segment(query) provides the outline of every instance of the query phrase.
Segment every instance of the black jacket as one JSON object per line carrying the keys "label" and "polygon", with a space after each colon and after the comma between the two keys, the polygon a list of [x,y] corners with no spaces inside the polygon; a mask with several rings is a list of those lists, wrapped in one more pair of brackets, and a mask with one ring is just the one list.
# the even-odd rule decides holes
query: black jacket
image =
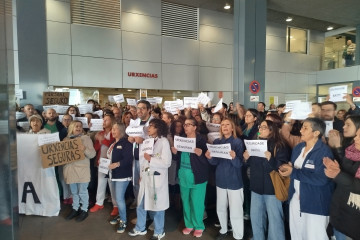
{"label": "black jacket", "polygon": [[112,163],[120,162],[120,167],[118,167],[112,170],[112,178],[115,179],[127,178],[132,176],[132,172],[133,150],[133,144],[129,142],[127,138],[125,137],[121,139],[113,146],[112,155],[111,160],[112,158]]}

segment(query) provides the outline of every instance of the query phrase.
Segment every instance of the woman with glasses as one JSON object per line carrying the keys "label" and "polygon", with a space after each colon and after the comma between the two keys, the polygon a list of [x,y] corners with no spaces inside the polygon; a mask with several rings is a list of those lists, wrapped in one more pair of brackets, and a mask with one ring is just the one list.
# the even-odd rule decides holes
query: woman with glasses
{"label": "woman with glasses", "polygon": [[208,161],[205,156],[207,149],[206,144],[206,140],[204,139],[196,132],[197,128],[197,120],[190,118],[185,120],[184,126],[186,138],[196,138],[196,147],[193,153],[185,152],[178,152],[175,147],[170,148],[174,154],[180,154],[180,168],[178,172],[179,181],[181,196],[183,204],[183,211],[185,227],[182,231],[184,235],[189,235],[194,230],[193,236],[197,237],[201,237],[205,227],[203,221],[203,216],[205,208],[205,203],[204,205],[206,191],[206,187],[208,179]]}
{"label": "woman with glasses", "polygon": [[307,118],[304,122],[300,131],[302,142],[297,145],[293,150],[291,158],[291,163],[282,165],[279,172],[282,176],[290,176],[291,180],[289,191],[290,211],[290,227],[291,239],[296,240],[328,240],[327,231],[326,231],[329,221],[329,208],[334,186],[331,180],[325,174],[325,167],[322,160],[326,157],[333,159],[332,153],[329,147],[322,141],[322,137],[325,132],[326,126],[324,122],[318,118]]}
{"label": "woman with glasses", "polygon": [[244,159],[250,167],[250,179],[251,201],[250,215],[253,234],[253,240],[260,240],[266,239],[271,240],[285,240],[284,221],[284,216],[282,206],[282,202],[276,198],[272,181],[269,173],[274,170],[277,171],[282,164],[287,164],[290,158],[289,149],[285,141],[280,134],[277,125],[273,122],[265,119],[259,126],[259,140],[267,140],[267,150],[264,154],[264,157],[250,156],[247,150],[244,153]]}
{"label": "woman with glasses", "polygon": [[153,151],[152,155],[142,151],[147,145],[144,143],[140,145],[139,152],[140,176],[140,186],[137,201],[139,203],[136,210],[137,214],[137,220],[135,228],[129,232],[130,236],[144,235],[147,233],[146,226],[146,221],[147,211],[151,211],[151,215],[154,221],[154,233],[151,239],[162,239],[165,235],[164,228],[165,214],[165,210],[169,208],[168,174],[168,168],[170,167],[172,159],[169,142],[167,138],[168,130],[168,126],[163,120],[154,118],[150,121],[147,129],[149,137],[154,139]]}

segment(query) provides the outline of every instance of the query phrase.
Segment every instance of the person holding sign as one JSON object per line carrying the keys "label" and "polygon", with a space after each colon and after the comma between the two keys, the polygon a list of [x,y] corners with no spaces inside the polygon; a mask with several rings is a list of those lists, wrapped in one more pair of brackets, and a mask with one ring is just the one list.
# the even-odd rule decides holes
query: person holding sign
{"label": "person holding sign", "polygon": [[208,150],[205,155],[209,160],[209,163],[216,166],[216,171],[217,213],[221,227],[220,231],[216,239],[220,240],[226,237],[228,230],[228,212],[227,208],[229,204],[230,212],[230,218],[234,239],[243,239],[244,227],[243,210],[242,206],[243,202],[243,185],[241,173],[241,169],[243,162],[244,145],[241,139],[237,138],[235,125],[233,121],[229,119],[224,119],[221,123],[220,138],[215,140],[213,144],[215,145],[222,144],[231,144],[231,151],[229,152],[231,159],[212,157]]}
{"label": "person holding sign", "polygon": [[205,198],[207,181],[208,181],[209,164],[205,156],[206,150],[207,152],[206,141],[200,135],[196,133],[197,127],[197,121],[191,117],[185,120],[184,126],[185,132],[187,138],[196,138],[196,146],[194,153],[184,152],[178,152],[175,146],[171,148],[173,154],[179,154],[180,166],[178,173],[181,196],[183,204],[183,211],[185,227],[182,231],[184,235],[189,235],[194,230],[193,236],[197,237],[201,237],[205,227],[203,221],[203,216],[205,208],[205,203],[204,205]]}
{"label": "person holding sign", "polygon": [[81,117],[80,111],[79,111],[78,107],[71,105],[67,110],[65,114],[67,115],[67,114],[72,116],[73,118],[77,117]]}
{"label": "person holding sign", "polygon": [[50,130],[43,128],[43,120],[41,116],[36,114],[29,117],[29,122],[30,128],[28,132],[28,133],[37,134],[42,134],[51,133]]}
{"label": "person holding sign", "polygon": [[119,211],[119,215],[109,222],[113,225],[120,223],[116,233],[124,233],[127,223],[126,213],[125,194],[128,185],[132,178],[132,168],[133,154],[132,145],[127,139],[125,132],[125,127],[123,124],[115,123],[112,127],[112,135],[115,140],[114,144],[111,144],[107,152],[107,156],[111,161],[109,168],[111,171],[111,179],[113,187],[115,193],[115,197],[118,207]]}
{"label": "person holding sign", "polygon": [[334,186],[333,182],[325,174],[325,167],[323,163],[323,158],[327,157],[333,160],[333,155],[329,147],[322,141],[322,137],[325,132],[326,126],[322,120],[317,118],[307,118],[304,122],[301,131],[301,138],[304,142],[298,144],[293,150],[291,158],[291,163],[281,165],[279,173],[283,176],[290,176],[291,180],[289,191],[289,200],[290,226],[291,240],[304,239],[311,240],[328,239],[326,230],[329,222],[329,209]]}
{"label": "person holding sign", "polygon": [[[148,133],[149,137],[154,139],[154,144],[152,149],[149,149],[145,142],[140,145],[139,153],[140,173],[140,187],[137,200],[138,204],[136,212],[137,212],[137,220],[135,228],[129,232],[130,236],[144,235],[147,233],[146,224],[147,211],[151,211],[154,222],[154,233],[152,239],[162,239],[165,235],[164,228],[165,214],[165,210],[169,208],[168,174],[168,168],[170,167],[172,158],[171,157],[170,145],[167,137],[168,131],[168,127],[164,121],[156,118],[149,121]],[[149,150],[153,154],[148,154]]]}
{"label": "person holding sign", "polygon": [[[277,171],[281,165],[286,164],[290,158],[289,148],[284,140],[281,136],[278,128],[276,124],[268,120],[264,120],[259,126],[259,140],[267,140],[267,146],[268,150],[264,153],[266,157],[251,156],[247,150],[244,153],[244,159],[250,167],[250,179],[251,201],[250,213],[253,236],[254,240],[262,239],[275,240],[285,240],[284,219],[282,204],[282,202],[276,198],[273,184],[269,173],[274,170]],[[267,215],[268,221],[266,218]]]}
{"label": "person holding sign", "polygon": [[74,120],[76,121],[72,121],[68,129],[68,133],[67,138],[72,139],[80,137],[83,145],[81,150],[84,151],[85,159],[66,164],[63,169],[64,178],[66,183],[70,185],[70,189],[73,197],[72,210],[67,216],[65,220],[70,220],[77,217],[76,221],[80,222],[88,217],[88,212],[89,196],[87,188],[90,181],[90,158],[92,158],[97,154],[93,146],[93,143],[89,136],[83,134],[83,129],[81,121]]}

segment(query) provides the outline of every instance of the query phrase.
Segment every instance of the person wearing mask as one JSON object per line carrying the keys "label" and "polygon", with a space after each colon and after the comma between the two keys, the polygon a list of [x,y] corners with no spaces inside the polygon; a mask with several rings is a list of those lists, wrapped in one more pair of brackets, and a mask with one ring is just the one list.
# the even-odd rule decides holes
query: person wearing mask
{"label": "person wearing mask", "polygon": [[66,183],[70,185],[71,193],[73,197],[72,208],[71,212],[67,215],[66,220],[70,220],[76,217],[76,221],[80,222],[84,220],[88,217],[88,205],[89,197],[87,188],[90,181],[90,163],[89,159],[95,156],[96,154],[93,144],[89,136],[83,134],[83,129],[81,121],[74,120],[71,124],[70,123],[67,139],[81,138],[82,145],[79,150],[84,152],[85,158],[81,160],[78,160],[68,164],[64,165],[64,178]]}
{"label": "person wearing mask", "polygon": [[281,201],[276,198],[273,184],[270,175],[273,170],[277,171],[282,164],[287,164],[290,158],[290,154],[289,149],[285,141],[280,134],[277,125],[273,122],[265,119],[259,126],[259,140],[267,140],[267,151],[264,153],[265,157],[250,156],[248,151],[246,150],[243,155],[246,162],[250,167],[250,179],[251,201],[250,217],[254,240],[268,239],[269,240],[285,240],[284,215]]}
{"label": "person wearing mask", "polygon": [[169,142],[167,138],[168,128],[165,122],[160,119],[155,118],[150,121],[147,129],[149,138],[154,138],[153,152],[151,155],[141,150],[144,145],[140,145],[139,153],[140,173],[141,177],[140,186],[138,197],[137,216],[137,222],[135,228],[128,233],[131,236],[143,235],[147,233],[146,227],[147,211],[150,211],[154,221],[154,233],[151,239],[153,240],[157,239],[158,240],[165,236],[164,228],[165,218],[165,210],[169,208],[168,176],[168,169],[171,164],[171,154]]}
{"label": "person wearing mask", "polygon": [[206,140],[204,139],[196,132],[197,128],[197,120],[190,118],[185,120],[184,126],[185,132],[187,138],[196,138],[196,146],[194,153],[184,152],[180,152],[174,147],[171,148],[173,154],[179,154],[180,168],[178,172],[179,181],[181,196],[183,204],[183,211],[185,227],[182,231],[184,235],[189,235],[194,230],[193,236],[197,237],[201,237],[205,227],[203,220],[205,205],[205,198],[207,181],[208,181],[209,164],[205,156],[207,149],[206,144]]}
{"label": "person wearing mask", "polygon": [[332,197],[330,209],[330,222],[334,229],[334,234],[337,240],[346,240],[348,236],[353,239],[360,239],[359,223],[360,221],[360,200],[359,202],[360,196],[360,119],[358,116],[355,121],[356,129],[356,133],[352,144],[345,149],[345,153],[340,161],[337,157],[335,162],[328,158],[324,158],[323,162],[326,168],[325,171],[325,175],[333,180],[336,184],[336,188]]}
{"label": "person wearing mask", "polygon": [[[95,140],[94,147],[97,153],[96,157],[97,161],[97,165],[98,167],[100,158],[107,158],[107,151],[109,147],[114,140],[111,132],[112,126],[115,122],[114,116],[110,115],[105,115],[103,119],[103,131],[98,132],[95,136]],[[109,185],[110,192],[113,205],[113,209],[110,216],[114,216],[118,215],[118,209],[117,204],[115,200],[113,185],[107,175],[101,172],[98,172],[98,182],[96,198],[96,203],[90,210],[90,212],[96,212],[104,208],[103,203],[104,203],[107,184]]]}
{"label": "person wearing mask", "polygon": [[282,165],[279,170],[280,175],[285,176],[290,176],[291,181],[289,189],[290,213],[290,231],[292,240],[300,240],[304,239],[311,240],[327,240],[328,238],[326,230],[329,222],[329,210],[331,198],[333,191],[334,185],[331,180],[325,174],[325,167],[322,160],[326,157],[333,159],[333,155],[329,147],[321,139],[325,131],[326,125],[320,118],[307,118],[304,122],[301,129],[301,138],[303,141],[294,148],[291,157],[291,163]]}
{"label": "person wearing mask", "polygon": [[343,132],[343,128],[344,122],[340,120],[335,116],[336,114],[337,104],[333,102],[329,101],[326,101],[321,103],[321,119],[324,121],[328,121],[332,122],[333,127],[331,128],[340,132],[341,133]]}
{"label": "person wearing mask", "polygon": [[115,123],[112,127],[112,135],[115,140],[115,142],[111,144],[107,152],[107,157],[111,160],[111,164],[109,166],[111,179],[119,212],[119,216],[116,216],[112,221],[111,219],[110,224],[115,225],[119,223],[119,226],[116,233],[123,233],[127,225],[126,207],[125,200],[125,193],[128,186],[132,178],[132,168],[133,154],[132,145],[127,139],[125,132],[125,127],[123,124]]}
{"label": "person wearing mask", "polygon": [[64,127],[61,122],[58,121],[58,117],[56,112],[54,109],[50,108],[45,111],[45,116],[46,122],[44,126],[44,128],[45,128],[51,131],[51,133],[60,132],[61,132]]}
{"label": "person wearing mask", "polygon": [[216,197],[217,213],[221,228],[217,237],[216,240],[222,240],[227,236],[228,228],[228,205],[230,210],[230,218],[234,239],[242,239],[244,232],[243,208],[241,207],[243,203],[243,186],[241,172],[241,168],[243,164],[243,159],[244,145],[241,139],[237,138],[235,125],[233,121],[229,119],[225,119],[221,122],[220,135],[221,135],[220,139],[216,139],[213,144],[226,144],[230,143],[231,147],[230,155],[231,159],[212,157],[208,150],[205,155],[209,160],[210,164],[216,166]]}

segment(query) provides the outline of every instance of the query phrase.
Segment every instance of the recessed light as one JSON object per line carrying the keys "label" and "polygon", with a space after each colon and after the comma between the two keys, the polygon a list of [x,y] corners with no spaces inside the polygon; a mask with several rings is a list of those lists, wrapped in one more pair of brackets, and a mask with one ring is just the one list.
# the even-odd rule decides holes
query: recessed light
{"label": "recessed light", "polygon": [[328,26],[327,29],[329,31],[335,29],[331,26]]}
{"label": "recessed light", "polygon": [[286,20],[286,22],[290,22],[294,19],[291,17],[287,17]]}
{"label": "recessed light", "polygon": [[128,93],[129,92],[133,91],[131,89],[127,89]]}
{"label": "recessed light", "polygon": [[227,3],[224,7],[224,9],[230,9],[232,7],[228,4]]}
{"label": "recessed light", "polygon": [[181,93],[181,91],[177,91],[177,93]]}

